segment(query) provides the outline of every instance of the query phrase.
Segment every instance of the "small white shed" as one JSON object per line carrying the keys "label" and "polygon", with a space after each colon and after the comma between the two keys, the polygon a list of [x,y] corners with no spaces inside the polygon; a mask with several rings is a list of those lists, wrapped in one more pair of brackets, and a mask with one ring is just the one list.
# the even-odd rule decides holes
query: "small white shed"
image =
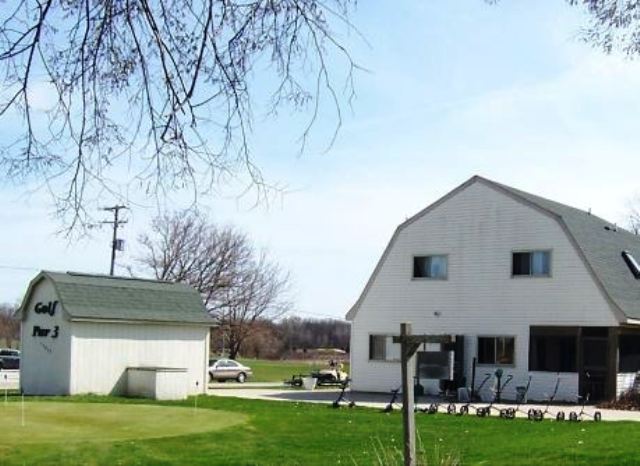
{"label": "small white shed", "polygon": [[[182,398],[190,394],[204,393],[206,389],[210,331],[213,321],[206,312],[199,293],[187,285],[160,281],[75,273],[60,273],[43,271],[31,282],[19,311],[22,321],[21,389],[27,395],[66,395],[91,393],[120,395],[129,394],[131,370],[139,380],[139,372],[153,374],[153,387],[143,392],[133,390],[132,395],[155,396],[160,392],[163,398]],[[133,386],[139,388],[141,384],[134,381]]]}

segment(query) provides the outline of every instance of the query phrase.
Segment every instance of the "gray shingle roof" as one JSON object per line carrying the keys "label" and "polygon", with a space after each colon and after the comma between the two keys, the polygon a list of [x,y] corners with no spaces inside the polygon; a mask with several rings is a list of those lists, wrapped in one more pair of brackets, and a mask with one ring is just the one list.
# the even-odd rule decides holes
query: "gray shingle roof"
{"label": "gray shingle roof", "polygon": [[610,299],[628,318],[640,319],[640,280],[636,279],[622,257],[622,251],[629,251],[636,259],[640,261],[640,237],[622,228],[617,228],[611,223],[587,212],[504,185],[482,179],[545,211],[556,217],[565,227],[567,231],[573,238],[576,245],[581,251],[588,265]]}
{"label": "gray shingle roof", "polygon": [[100,319],[146,321],[213,325],[214,321],[206,312],[200,296],[196,290],[185,284],[150,280],[75,273],[64,273],[43,271],[40,275],[49,278],[52,282],[62,306],[72,319]]}

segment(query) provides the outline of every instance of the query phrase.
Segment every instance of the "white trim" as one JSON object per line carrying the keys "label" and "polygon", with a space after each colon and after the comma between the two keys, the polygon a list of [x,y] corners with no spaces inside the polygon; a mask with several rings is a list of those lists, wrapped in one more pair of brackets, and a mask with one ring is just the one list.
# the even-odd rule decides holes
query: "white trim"
{"label": "white trim", "polygon": [[130,324],[145,324],[168,325],[189,326],[204,327],[208,327],[210,328],[219,326],[217,324],[195,323],[180,321],[171,321],[149,320],[114,319],[92,318],[71,318],[70,321],[84,323],[82,322],[95,323],[107,323]]}

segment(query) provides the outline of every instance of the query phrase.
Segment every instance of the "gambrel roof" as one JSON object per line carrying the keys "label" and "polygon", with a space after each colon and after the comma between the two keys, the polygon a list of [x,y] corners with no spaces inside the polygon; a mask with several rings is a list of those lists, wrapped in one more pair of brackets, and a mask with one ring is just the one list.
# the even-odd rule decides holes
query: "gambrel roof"
{"label": "gambrel roof", "polygon": [[200,294],[193,288],[185,284],[153,280],[66,272],[67,273],[43,271],[31,282],[19,311],[24,313],[24,308],[28,303],[33,289],[42,279],[49,279],[53,285],[61,305],[71,320],[103,320],[213,325],[214,321],[206,312]]}
{"label": "gambrel roof", "polygon": [[555,219],[564,230],[597,284],[621,320],[640,320],[640,280],[637,280],[622,256],[622,251],[627,251],[640,261],[640,236],[634,234],[588,212],[531,194],[519,190],[475,175],[470,179],[440,199],[398,226],[390,242],[358,300],[347,314],[347,319],[352,320],[399,232],[457,193],[474,183],[482,183]]}

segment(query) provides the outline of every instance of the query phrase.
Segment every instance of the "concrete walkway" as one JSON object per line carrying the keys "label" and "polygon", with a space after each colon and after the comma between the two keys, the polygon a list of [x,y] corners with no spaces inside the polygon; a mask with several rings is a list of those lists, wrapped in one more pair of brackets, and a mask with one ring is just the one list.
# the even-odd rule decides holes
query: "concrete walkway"
{"label": "concrete walkway", "polygon": [[210,382],[208,385],[208,390],[213,391],[229,389],[235,389],[233,390],[242,389],[284,389],[288,386],[281,382],[247,382],[243,383],[233,382]]}
{"label": "concrete walkway", "polygon": [[[218,384],[213,388],[208,389],[208,395],[252,399],[331,404],[338,396],[340,390],[331,388],[316,390],[308,390],[285,388],[261,387],[248,388],[248,384],[233,384],[241,387],[231,387],[224,389],[219,389]],[[357,406],[379,409],[383,409],[389,401],[391,395],[357,392],[348,392],[349,399],[354,400]],[[640,411],[598,410],[602,413],[602,421],[640,421]],[[556,405],[549,408],[550,413],[544,418],[553,419],[558,411],[564,411],[567,420],[571,411],[579,411],[580,407],[573,405]],[[521,406],[517,416],[527,418],[526,412],[531,408],[544,410],[546,406],[539,404],[527,404]],[[494,404],[496,410],[492,411],[492,416],[497,417],[500,408],[514,407],[514,404]],[[425,408],[436,400],[425,398],[419,400],[418,407]],[[488,404],[479,402],[473,404],[470,410],[471,415],[476,415],[473,406],[484,407]],[[598,409],[592,406],[587,406],[584,411],[591,416]],[[444,403],[439,406],[439,412],[445,413],[448,405]],[[458,413],[463,403],[455,403]],[[401,409],[401,399],[394,409]],[[591,420],[586,416],[584,420]]]}

